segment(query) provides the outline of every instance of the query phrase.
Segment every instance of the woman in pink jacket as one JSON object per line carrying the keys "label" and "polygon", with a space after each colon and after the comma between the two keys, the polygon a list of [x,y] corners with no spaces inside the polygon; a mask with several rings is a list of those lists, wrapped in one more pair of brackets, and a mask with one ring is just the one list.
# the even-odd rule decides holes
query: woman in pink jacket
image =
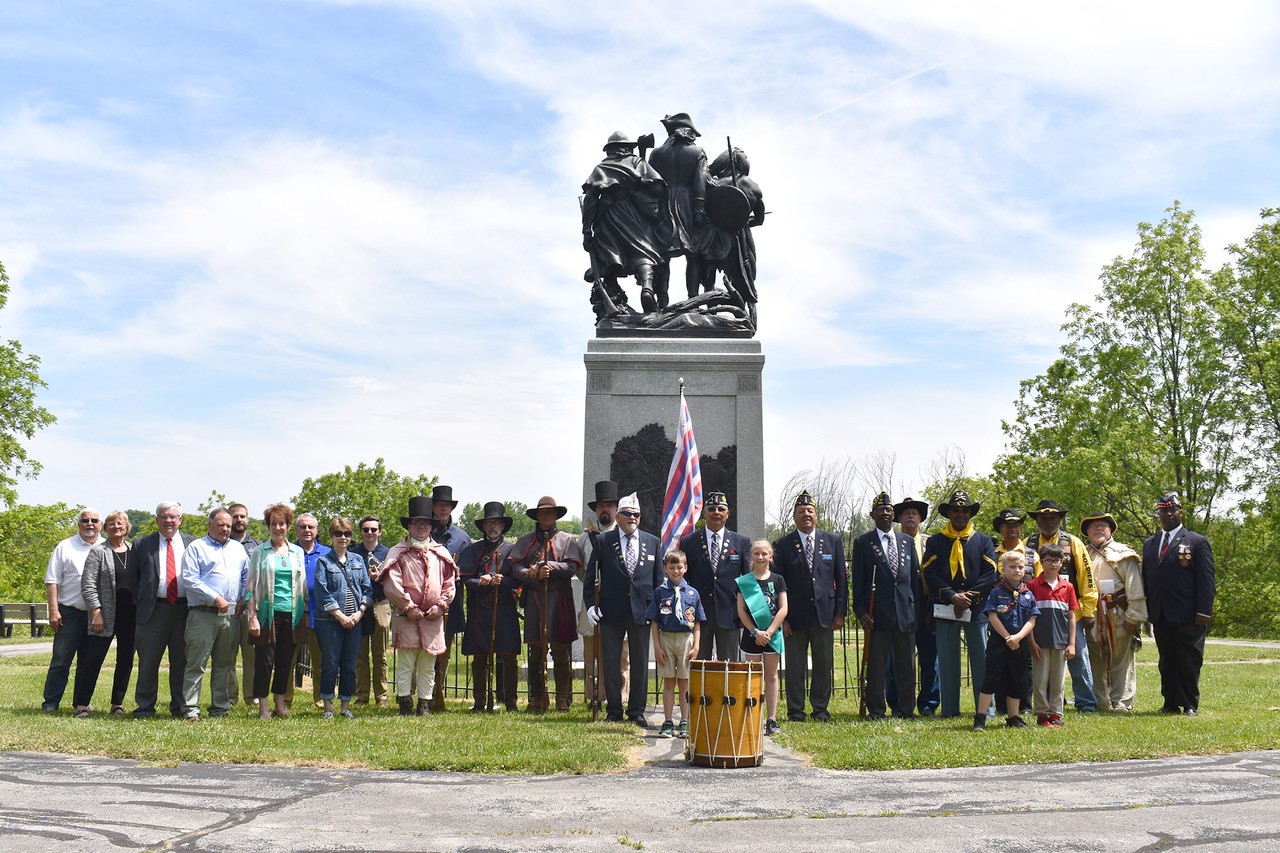
{"label": "woman in pink jacket", "polygon": [[396,683],[399,715],[408,716],[414,713],[411,689],[416,675],[418,698],[416,712],[418,716],[428,716],[435,675],[434,663],[436,656],[446,652],[444,619],[455,594],[456,566],[447,549],[431,540],[432,506],[430,497],[418,496],[410,499],[408,515],[399,519],[410,535],[389,550],[383,565],[383,587],[393,609],[392,627],[392,645],[397,650]]}

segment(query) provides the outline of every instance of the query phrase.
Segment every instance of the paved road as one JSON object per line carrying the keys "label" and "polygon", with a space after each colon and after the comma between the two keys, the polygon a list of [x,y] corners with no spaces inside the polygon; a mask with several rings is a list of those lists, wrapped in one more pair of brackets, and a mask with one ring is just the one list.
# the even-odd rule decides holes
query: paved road
{"label": "paved road", "polygon": [[762,768],[724,771],[685,767],[677,758],[678,742],[649,740],[647,765],[635,771],[603,776],[513,777],[424,772],[343,771],[261,766],[183,765],[177,768],[145,766],[133,761],[14,753],[0,755],[0,849],[7,851],[104,851],[108,850],[247,851],[628,851],[754,850],[758,849],[914,851],[1272,851],[1280,849],[1280,752],[1110,763],[894,772],[817,771],[786,755],[772,756]]}

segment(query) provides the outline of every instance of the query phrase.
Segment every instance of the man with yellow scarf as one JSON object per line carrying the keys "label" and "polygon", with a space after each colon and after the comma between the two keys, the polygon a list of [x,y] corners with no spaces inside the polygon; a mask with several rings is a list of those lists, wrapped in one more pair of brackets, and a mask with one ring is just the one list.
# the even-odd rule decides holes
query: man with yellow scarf
{"label": "man with yellow scarf", "polygon": [[985,622],[977,615],[997,580],[993,541],[990,536],[975,529],[971,520],[982,505],[972,501],[965,490],[957,490],[937,509],[948,521],[941,531],[927,539],[922,569],[935,606],[937,651],[940,686],[940,717],[959,717],[960,653],[960,635],[963,626],[976,707],[985,670]]}

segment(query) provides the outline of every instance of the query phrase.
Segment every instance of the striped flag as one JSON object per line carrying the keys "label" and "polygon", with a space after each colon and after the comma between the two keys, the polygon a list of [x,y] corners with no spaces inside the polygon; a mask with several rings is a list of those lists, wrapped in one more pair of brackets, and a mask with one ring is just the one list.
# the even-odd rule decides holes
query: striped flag
{"label": "striped flag", "polygon": [[703,505],[703,493],[699,459],[692,422],[682,387],[680,394],[680,404],[676,443],[668,478],[661,524],[661,554],[664,555],[677,546],[680,538],[693,530]]}

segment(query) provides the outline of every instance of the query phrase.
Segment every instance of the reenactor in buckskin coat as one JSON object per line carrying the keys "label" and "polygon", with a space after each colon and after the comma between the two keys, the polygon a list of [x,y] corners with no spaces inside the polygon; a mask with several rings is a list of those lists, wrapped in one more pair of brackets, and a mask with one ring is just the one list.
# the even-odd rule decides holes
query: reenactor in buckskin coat
{"label": "reenactor in buckskin coat", "polygon": [[556,691],[556,711],[568,711],[571,705],[573,676],[570,646],[577,638],[572,580],[582,563],[576,537],[556,528],[556,521],[567,513],[567,507],[558,505],[552,497],[544,496],[525,513],[536,522],[535,531],[520,538],[507,554],[508,573],[522,588],[522,605],[525,618],[524,638],[529,647],[528,658],[529,710],[539,713],[549,710],[550,705],[546,682],[546,659],[549,648],[552,657]]}
{"label": "reenactor in buckskin coat", "polygon": [[[521,642],[515,595],[516,585],[506,572],[506,558],[511,548],[502,537],[512,527],[513,519],[506,515],[503,503],[495,501],[484,504],[484,516],[471,522],[483,537],[465,548],[459,558],[459,572],[467,592],[467,617],[462,642],[462,653],[472,657],[473,703],[472,711],[493,710],[495,705],[494,692],[509,711],[515,710],[518,674],[516,658]],[[501,658],[502,665],[496,674],[493,670],[495,654]]]}

